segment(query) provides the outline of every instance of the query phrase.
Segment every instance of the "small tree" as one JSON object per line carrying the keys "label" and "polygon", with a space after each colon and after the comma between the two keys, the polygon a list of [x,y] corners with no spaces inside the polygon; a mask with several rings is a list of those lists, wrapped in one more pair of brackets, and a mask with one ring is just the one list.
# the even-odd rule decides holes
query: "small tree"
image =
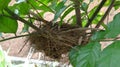
{"label": "small tree", "polygon": [[[70,3],[68,4],[67,0],[59,0],[61,1],[55,0],[26,0],[22,2],[18,1],[14,5],[10,6],[7,4],[9,4],[11,0],[0,0],[0,32],[3,33],[11,33],[16,34],[17,29],[18,31],[18,26],[19,22],[17,21],[20,21],[25,24],[24,25],[22,32],[27,32],[29,31],[29,27],[33,28],[35,31],[35,32],[30,34],[18,36],[1,40],[0,41],[0,42],[19,37],[28,36],[34,35],[31,37],[38,37],[37,35],[40,35],[40,38],[49,42],[50,43],[52,42],[56,44],[59,43],[66,45],[67,44],[73,44],[71,45],[67,45],[71,50],[70,52],[69,49],[65,52],[69,51],[69,59],[71,64],[75,67],[119,67],[120,57],[119,59],[120,53],[120,44],[119,37],[117,37],[120,33],[120,20],[119,22],[120,17],[120,13],[117,13],[114,17],[112,21],[107,24],[105,24],[104,20],[109,13],[112,8],[114,8],[116,11],[120,6],[120,0],[103,0],[96,6],[88,12],[88,7],[90,6],[91,2],[94,2],[94,0],[87,0],[90,2],[88,3],[84,2],[84,0],[73,0],[69,1]],[[46,12],[50,12],[54,14],[54,19],[51,21],[49,21],[45,20],[43,16]],[[103,41],[113,41],[113,43],[109,45],[109,46],[102,50],[101,51],[101,46],[100,42],[102,42]],[[46,51],[46,55],[49,55],[50,57],[55,59],[60,57],[54,54],[50,55],[52,53],[47,53]],[[61,50],[63,46],[59,46],[59,48],[55,49],[53,47],[49,47],[53,49],[51,50],[46,50],[49,51],[54,51]],[[75,11],[75,15],[73,15],[69,18],[65,19],[66,16],[68,15],[73,11]],[[107,10],[102,15],[100,11],[103,7],[104,7],[107,7]],[[39,28],[33,24],[35,20],[39,21],[40,23]],[[67,36],[67,37],[57,33],[62,33],[60,32],[64,33],[68,32],[66,36]],[[75,35],[71,34],[71,32],[75,32]],[[76,40],[78,39],[79,40],[76,45]],[[68,35],[70,34],[70,36],[71,38],[68,38]],[[95,25],[95,27],[90,27],[93,25]],[[88,30],[90,30],[90,32],[85,32]],[[79,36],[79,37],[74,38],[76,36],[74,35]],[[99,28],[101,27],[105,28],[103,29]],[[58,51],[56,54],[59,55]],[[42,49],[44,46],[42,48],[38,48],[38,49]],[[35,40],[31,40],[33,41],[36,42]],[[45,28],[44,26],[43,24],[45,24]],[[73,38],[75,40],[70,39]],[[64,30],[62,29],[67,28]],[[67,22],[64,21],[67,20]],[[78,34],[79,32],[80,34],[80,35]],[[51,32],[52,29],[52,34]]]}

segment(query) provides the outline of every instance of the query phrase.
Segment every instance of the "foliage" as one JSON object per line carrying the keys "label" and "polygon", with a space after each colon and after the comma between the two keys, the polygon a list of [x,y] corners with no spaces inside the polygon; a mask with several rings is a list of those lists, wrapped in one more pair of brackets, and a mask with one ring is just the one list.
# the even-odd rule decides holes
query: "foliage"
{"label": "foliage", "polygon": [[[19,0],[15,3],[13,5],[9,5],[9,4],[11,0],[0,0],[0,36],[2,36],[1,32],[2,33],[16,33],[18,29],[18,24],[20,23],[16,20],[18,20],[25,24],[24,25],[22,32],[27,32],[29,31],[29,27],[31,27],[36,30],[39,30],[39,28],[33,24],[35,20],[40,21],[46,23],[52,22],[53,24],[53,25],[58,22],[59,22],[60,27],[63,23],[63,22],[68,21],[65,23],[68,23],[72,25],[76,25],[80,27],[81,28],[90,28],[90,26],[95,25],[95,27],[91,29],[91,37],[87,39],[89,40],[87,44],[80,46],[82,45],[79,45],[73,48],[69,53],[69,58],[70,62],[73,66],[74,67],[115,67],[119,67],[119,58],[120,54],[119,52],[120,48],[119,47],[120,41],[115,39],[118,39],[118,35],[120,34],[120,25],[119,21],[120,17],[120,13],[117,13],[114,17],[112,21],[107,24],[105,24],[104,20],[109,13],[112,8],[113,8],[116,10],[120,8],[120,0],[102,0],[99,5],[94,6],[90,11],[89,8],[89,7],[92,2],[94,2],[94,0],[87,0],[89,1],[88,3],[83,1],[84,0],[72,0],[68,2],[67,0],[27,0],[20,2],[20,0]],[[53,20],[49,21],[48,21],[44,19],[44,15],[46,12],[50,12],[55,15],[54,16]],[[100,42],[105,41],[110,41],[109,40],[114,42],[111,44],[106,48],[102,50],[101,51],[101,46]],[[100,10],[104,7],[108,8],[105,13],[100,12]],[[68,18],[65,18],[72,12],[75,11],[75,14]],[[102,27],[105,29],[100,30],[100,27]],[[98,30],[93,30],[96,29]],[[4,66],[4,63],[3,64]]]}

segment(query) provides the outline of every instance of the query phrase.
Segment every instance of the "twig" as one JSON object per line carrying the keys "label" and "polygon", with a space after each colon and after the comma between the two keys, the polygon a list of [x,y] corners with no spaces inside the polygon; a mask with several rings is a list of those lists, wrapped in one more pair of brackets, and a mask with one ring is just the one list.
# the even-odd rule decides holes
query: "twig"
{"label": "twig", "polygon": [[18,52],[18,55],[20,53],[27,43],[28,43],[29,39],[27,39]]}
{"label": "twig", "polygon": [[[33,13],[35,12],[30,11],[30,14],[37,18],[38,20],[43,22],[46,23],[50,22],[46,20],[42,18],[42,17],[39,13],[37,9],[35,8],[31,2],[27,1],[33,8],[36,12],[38,14]],[[39,0],[39,2],[40,2],[40,1]],[[44,5],[45,7],[45,4]]]}
{"label": "twig", "polygon": [[1,42],[13,39],[23,37],[32,35],[30,34],[26,34],[24,35],[15,36],[13,37],[5,38],[2,40],[0,40],[0,42]]}
{"label": "twig", "polygon": [[87,27],[90,25],[91,25],[92,22],[96,16],[99,12],[100,10],[103,6],[107,0],[102,0],[100,4],[92,16],[88,21],[88,23],[84,26]]}
{"label": "twig", "polygon": [[106,39],[94,40],[97,41],[103,41],[101,42],[106,41],[120,41],[120,37],[115,37],[117,38],[112,38]]}
{"label": "twig", "polygon": [[93,28],[74,28],[76,29],[72,29],[65,31],[60,32],[59,34],[67,33],[73,31],[77,31],[90,30],[101,30],[103,29]]}
{"label": "twig", "polygon": [[36,19],[36,20],[43,21],[41,22],[46,23],[50,22],[41,18],[36,14],[34,12],[30,11],[30,14],[34,16]]}
{"label": "twig", "polygon": [[114,40],[99,40],[103,42],[104,41],[120,41],[120,40],[116,40],[112,39]]}
{"label": "twig", "polygon": [[95,28],[99,28],[101,24],[102,24],[106,17],[108,15],[112,8],[114,4],[115,0],[112,0],[110,5],[104,15],[98,23]]}
{"label": "twig", "polygon": [[20,17],[9,9],[7,8],[5,8],[5,12],[6,11],[10,14],[12,19],[18,20],[25,24],[29,25],[31,27],[36,30],[41,30],[34,25]]}

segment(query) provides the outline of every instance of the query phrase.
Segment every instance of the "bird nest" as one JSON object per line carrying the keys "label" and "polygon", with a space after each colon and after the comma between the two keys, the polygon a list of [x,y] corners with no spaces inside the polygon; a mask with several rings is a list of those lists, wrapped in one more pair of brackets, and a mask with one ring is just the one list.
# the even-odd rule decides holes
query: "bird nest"
{"label": "bird nest", "polygon": [[79,38],[82,36],[82,31],[78,30],[71,30],[79,27],[77,26],[73,26],[69,24],[63,24],[61,27],[57,24],[56,24],[53,26],[50,22],[49,24],[43,25],[41,26],[39,31],[35,31],[31,33],[37,33],[34,35],[32,35],[28,37],[28,38],[30,42],[32,47],[34,47],[37,51],[44,52],[45,56],[47,56],[53,59],[55,59],[60,60],[62,55],[67,53],[69,52],[72,47],[73,49],[73,47],[78,45]]}

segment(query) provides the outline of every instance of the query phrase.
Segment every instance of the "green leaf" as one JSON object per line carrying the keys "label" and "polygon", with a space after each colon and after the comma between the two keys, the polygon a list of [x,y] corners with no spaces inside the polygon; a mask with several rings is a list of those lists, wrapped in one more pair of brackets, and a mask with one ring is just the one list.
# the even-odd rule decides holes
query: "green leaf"
{"label": "green leaf", "polygon": [[0,0],[0,10],[2,10],[7,7],[9,3],[11,0]]}
{"label": "green leaf", "polygon": [[56,7],[55,6],[55,10],[57,13],[60,9],[65,7],[65,2],[63,1],[59,3],[58,3]]}
{"label": "green leaf", "polygon": [[111,2],[111,0],[107,0],[107,1],[104,6],[109,6]]}
{"label": "green leaf", "polygon": [[74,67],[95,67],[96,61],[99,57],[100,55],[101,48],[100,43],[96,42],[91,42],[85,46],[82,47],[78,46],[71,50],[70,54],[69,52],[69,57],[70,61],[73,66]]}
{"label": "green leaf", "polygon": [[120,7],[120,1],[115,1],[114,6],[115,10],[119,9]]}
{"label": "green leaf", "polygon": [[93,41],[102,39],[107,38],[114,38],[120,34],[120,22],[119,21],[120,17],[120,13],[119,13],[117,14],[116,14],[112,22],[110,22],[106,27],[105,25],[106,30],[102,31],[99,31],[95,32],[95,34],[91,37],[91,41],[92,39]]}
{"label": "green leaf", "polygon": [[41,5],[40,7],[39,5],[39,10],[41,10],[45,12],[49,12],[47,11],[54,13],[54,12],[51,8],[46,5],[45,7],[45,5]]}
{"label": "green leaf", "polygon": [[59,2],[55,8],[55,15],[53,21],[56,22],[59,17],[60,19],[61,14],[65,11],[66,8],[67,10],[68,6],[65,6],[65,4],[66,0],[62,0],[64,1]]}
{"label": "green leaf", "polygon": [[71,7],[66,10],[65,11],[63,15],[61,17],[60,25],[62,25],[63,20],[68,14],[74,10],[74,9],[75,8]]}
{"label": "green leaf", "polygon": [[18,25],[17,21],[10,18],[4,16],[0,16],[0,32],[9,33],[16,33]]}
{"label": "green leaf", "polygon": [[51,8],[49,8],[51,7],[47,5],[50,3],[46,0],[47,1],[42,2],[44,1],[37,1],[42,5],[38,7],[40,8],[39,9],[47,12],[48,11],[54,13],[53,9]]}
{"label": "green leaf", "polygon": [[54,11],[55,9],[55,8],[57,5],[57,0],[52,0],[52,1],[49,7],[53,9]]}
{"label": "green leaf", "polygon": [[91,18],[98,6],[95,6],[94,8],[90,10],[88,14],[89,18]]}
{"label": "green leaf", "polygon": [[[24,24],[24,28],[23,26],[21,33],[24,33],[29,31],[29,25]],[[29,22],[33,24],[35,20],[30,18],[29,17],[28,22]]]}
{"label": "green leaf", "polygon": [[24,26],[22,30],[22,33],[28,32],[29,28],[29,26],[25,24],[24,25]]}
{"label": "green leaf", "polygon": [[67,9],[61,17],[61,19],[64,19],[68,14],[74,10],[74,8],[73,7],[69,7],[71,8]]}
{"label": "green leaf", "polygon": [[102,51],[100,58],[97,63],[96,67],[120,67],[120,63],[119,65],[120,59],[120,41],[116,41],[110,45]]}
{"label": "green leaf", "polygon": [[120,21],[119,23],[120,19],[120,13],[119,13],[115,15],[113,21],[108,24],[107,27],[107,29],[108,33],[104,36],[107,38],[113,38],[120,34]]}
{"label": "green leaf", "polygon": [[12,7],[15,9],[13,10],[18,9],[20,15],[25,15],[29,13],[30,9],[31,8],[29,4],[25,2],[21,2],[21,3],[16,4]]}
{"label": "green leaf", "polygon": [[96,32],[95,32],[93,36],[91,38],[92,41],[98,41],[105,38],[104,36],[105,36],[107,32],[105,30],[101,30]]}
{"label": "green leaf", "polygon": [[104,22],[101,24],[106,31],[107,27],[107,26]]}
{"label": "green leaf", "polygon": [[45,4],[46,5],[47,5],[51,2],[53,1],[51,0],[43,0],[45,1],[41,0],[38,0],[38,2],[41,2]]}
{"label": "green leaf", "polygon": [[[34,8],[32,9],[36,8],[34,9],[39,9],[39,7],[40,3],[38,1],[34,0],[27,0],[29,4]],[[42,1],[43,1],[44,0],[42,0]]]}
{"label": "green leaf", "polygon": [[93,24],[97,24],[103,16],[105,14],[101,13],[98,13],[94,19],[92,23]]}
{"label": "green leaf", "polygon": [[54,21],[58,21],[57,20],[65,10],[67,7],[65,5],[64,7],[60,8],[62,7],[59,8],[58,6],[59,10],[56,11],[58,12],[56,12],[54,17]]}
{"label": "green leaf", "polygon": [[72,20],[73,25],[75,23],[77,22],[73,22],[75,17],[76,17],[76,15],[72,15],[67,21],[68,23]]}
{"label": "green leaf", "polygon": [[87,12],[88,6],[88,4],[84,2],[83,2],[81,6],[81,9],[86,12]]}

